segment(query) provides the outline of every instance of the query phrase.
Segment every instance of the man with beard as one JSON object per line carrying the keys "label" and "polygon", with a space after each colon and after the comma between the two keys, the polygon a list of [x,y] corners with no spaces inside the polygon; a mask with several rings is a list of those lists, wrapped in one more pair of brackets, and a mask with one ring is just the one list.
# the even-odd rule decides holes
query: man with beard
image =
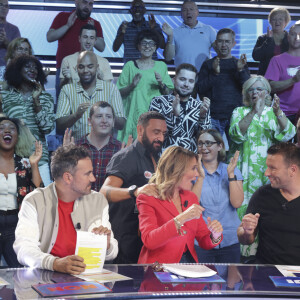
{"label": "man with beard", "polygon": [[59,77],[61,65],[63,58],[76,52],[81,50],[80,44],[78,39],[80,28],[84,25],[88,23],[94,25],[96,29],[97,33],[97,38],[95,43],[95,47],[98,51],[103,52],[105,48],[105,44],[102,31],[102,28],[99,22],[90,17],[93,8],[94,0],[74,0],[76,9],[71,12],[62,12],[57,15],[54,20],[47,34],[47,42],[53,42],[58,40],[58,46],[56,56],[56,69],[57,67],[56,76],[56,96],[58,99],[59,89]]}
{"label": "man with beard", "polygon": [[289,50],[286,52],[272,58],[266,72],[265,76],[270,82],[272,92],[277,94],[280,99],[280,106],[282,110],[292,123],[296,124],[296,115],[300,108],[300,21],[297,21],[290,29],[288,34]]}
{"label": "man with beard", "polygon": [[80,138],[90,132],[90,127],[88,123],[89,109],[95,103],[99,101],[107,101],[113,108],[116,116],[115,119],[115,129],[122,129],[125,123],[125,115],[121,96],[116,86],[110,82],[97,79],[98,65],[96,56],[93,52],[85,51],[80,53],[77,64],[77,70],[80,81],[70,84],[64,85],[61,91],[56,116],[57,131],[64,132],[66,128],[71,128],[76,139]]}
{"label": "man with beard", "polygon": [[158,96],[153,98],[148,111],[156,111],[164,115],[167,124],[168,132],[168,136],[165,140],[163,145],[164,149],[170,146],[177,145],[197,153],[197,142],[196,140],[198,132],[205,129],[211,128],[210,113],[209,114],[210,100],[204,97],[203,101],[195,99],[190,95],[193,93],[197,75],[197,70],[193,65],[187,64],[181,64],[176,69],[174,81],[174,93],[167,95]]}
{"label": "man with beard", "polygon": [[[123,44],[124,46],[124,62],[137,59],[140,57],[140,52],[136,48],[135,43],[135,39],[138,33],[146,29],[150,29],[155,31],[159,39],[159,44],[157,48],[161,48],[164,49],[165,45],[165,41],[160,26],[156,23],[154,15],[152,13],[148,18],[147,22],[144,17],[146,10],[144,2],[141,0],[133,0],[131,5],[130,12],[132,16],[132,22],[123,21],[118,29],[116,37],[113,44],[113,51],[117,52]],[[153,55],[153,59],[157,61],[157,55],[156,50]]]}
{"label": "man with beard", "polygon": [[137,128],[138,137],[133,144],[115,154],[112,158],[107,167],[106,172],[107,177],[100,191],[105,195],[110,205],[109,213],[113,231],[119,243],[119,253],[114,262],[119,264],[130,263],[137,263],[142,244],[139,234],[138,212],[136,206],[136,197],[141,193],[153,196],[158,196],[155,185],[147,185],[149,179],[155,171],[158,159],[158,155],[161,150],[165,135],[167,132],[167,128],[164,116],[157,112],[146,112],[139,117]]}
{"label": "man with beard", "polygon": [[299,251],[300,245],[299,233],[300,225],[299,213],[300,207],[300,149],[295,145],[291,143],[280,143],[270,147],[267,152],[267,157],[266,161],[267,169],[264,174],[269,178],[270,183],[261,187],[255,192],[251,198],[245,215],[242,220],[237,232],[240,243],[246,245],[252,244],[258,234],[258,246],[255,263],[262,264],[291,265],[300,265],[300,259]]}
{"label": "man with beard", "polygon": [[15,233],[16,239],[13,246],[19,262],[26,266],[73,274],[80,274],[85,270],[86,266],[83,258],[75,254],[77,231],[86,231],[107,236],[106,260],[111,260],[116,257],[118,250],[118,244],[113,235],[108,214],[108,203],[104,196],[91,190],[91,185],[95,180],[92,163],[89,153],[85,148],[72,145],[59,147],[51,158],[51,172],[55,182],[44,188],[39,188],[28,194],[22,203],[19,215],[19,219]]}
{"label": "man with beard", "polygon": [[247,66],[246,55],[243,53],[239,59],[232,56],[231,51],[236,44],[235,37],[235,33],[232,29],[224,28],[218,31],[215,43],[215,49],[217,53],[217,56],[204,62],[200,70],[198,80],[198,92],[200,97],[203,96],[210,98],[211,102],[210,110],[212,127],[217,130],[223,135],[224,131],[229,142],[229,130],[230,120],[233,110],[237,107],[242,105],[242,87],[244,82],[250,78],[250,73]]}

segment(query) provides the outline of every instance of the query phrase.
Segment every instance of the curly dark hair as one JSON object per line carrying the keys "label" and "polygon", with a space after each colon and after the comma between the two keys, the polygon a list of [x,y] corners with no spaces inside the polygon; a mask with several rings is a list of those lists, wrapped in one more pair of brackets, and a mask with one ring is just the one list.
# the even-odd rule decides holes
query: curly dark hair
{"label": "curly dark hair", "polygon": [[144,38],[147,39],[152,40],[156,45],[156,50],[159,46],[159,37],[156,31],[154,30],[148,29],[146,29],[141,31],[136,35],[135,42],[135,46],[137,50],[139,50],[138,47],[141,42]]}
{"label": "curly dark hair", "polygon": [[43,70],[43,67],[40,61],[34,56],[27,55],[23,55],[21,56],[16,58],[11,61],[8,65],[5,72],[4,77],[8,84],[8,85],[16,88],[19,89],[24,79],[21,74],[22,69],[27,63],[32,62],[36,64],[38,72],[36,80],[41,83],[42,87],[47,82],[46,77]]}

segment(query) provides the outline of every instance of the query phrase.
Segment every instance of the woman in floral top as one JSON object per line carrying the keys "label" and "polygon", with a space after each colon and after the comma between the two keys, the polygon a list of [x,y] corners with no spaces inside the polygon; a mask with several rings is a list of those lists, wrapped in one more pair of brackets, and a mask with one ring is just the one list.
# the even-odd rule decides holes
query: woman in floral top
{"label": "woman in floral top", "polygon": [[3,255],[9,267],[15,267],[19,266],[13,247],[13,243],[15,239],[14,233],[18,220],[18,212],[24,197],[36,188],[42,185],[42,181],[38,167],[38,163],[42,155],[42,144],[39,142],[35,142],[35,152],[27,159],[16,154],[22,154],[27,151],[24,146],[31,147],[32,136],[25,134],[26,132],[30,134],[29,130],[22,127],[19,120],[5,117],[1,117],[0,120],[0,232],[1,236],[0,247],[0,257]]}
{"label": "woman in floral top", "polygon": [[[280,108],[279,99],[275,93],[272,106],[270,107],[266,104],[271,103],[270,98],[271,88],[267,80],[262,76],[253,76],[244,83],[243,88],[243,101],[246,106],[236,108],[233,112],[229,132],[232,142],[229,152],[233,153],[238,149],[240,152],[239,161],[237,167],[241,170],[243,178],[244,201],[242,205],[238,210],[239,217],[242,218],[246,211],[250,199],[253,193],[261,186],[267,183],[268,179],[264,174],[266,166],[267,149],[273,144],[280,141],[287,141],[294,137],[296,131],[294,126],[288,119]],[[242,255],[246,256],[255,255],[256,251],[257,245],[251,246],[244,246],[242,250]]]}

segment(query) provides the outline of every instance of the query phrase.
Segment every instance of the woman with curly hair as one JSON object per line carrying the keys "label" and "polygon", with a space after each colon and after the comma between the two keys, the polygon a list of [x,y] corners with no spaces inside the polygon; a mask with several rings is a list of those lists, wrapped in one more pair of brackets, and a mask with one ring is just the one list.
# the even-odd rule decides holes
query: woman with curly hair
{"label": "woman with curly hair", "polygon": [[222,225],[216,220],[211,220],[208,216],[206,225],[202,217],[203,208],[199,204],[198,198],[191,190],[193,183],[199,175],[198,170],[198,155],[179,146],[171,146],[164,151],[159,161],[156,172],[150,180],[150,183],[156,184],[159,194],[158,198],[141,194],[137,197],[137,205],[139,212],[139,223],[143,245],[139,258],[138,263],[152,263],[157,261],[160,263],[191,263],[198,262],[197,256],[194,245],[195,237],[200,246],[205,249],[211,249],[219,245],[222,239]]}
{"label": "woman with curly hair", "polygon": [[46,81],[46,77],[43,71],[42,66],[39,60],[33,56],[24,55],[16,58],[10,62],[6,69],[5,76],[8,85],[8,89],[1,91],[2,101],[2,108],[4,113],[9,117],[22,119],[29,128],[31,132],[37,140],[41,141],[43,145],[43,155],[39,163],[40,172],[43,179],[44,184],[47,185],[51,182],[48,161],[49,163],[49,155],[46,142],[45,135],[50,133],[54,128],[54,102],[52,96],[43,90],[43,87]]}
{"label": "woman with curly hair", "polygon": [[29,159],[19,156],[24,154],[28,157],[28,151],[32,146],[34,139],[29,130],[24,127],[18,119],[4,117],[0,117],[0,231],[1,235],[0,250],[0,258],[2,254],[9,267],[15,267],[19,266],[16,255],[12,246],[15,239],[14,233],[18,220],[18,215],[19,209],[24,198],[29,192],[33,191],[36,187],[40,187],[42,183],[38,167],[38,163],[42,155],[42,144],[39,142],[35,142],[35,149],[34,153],[30,155]]}

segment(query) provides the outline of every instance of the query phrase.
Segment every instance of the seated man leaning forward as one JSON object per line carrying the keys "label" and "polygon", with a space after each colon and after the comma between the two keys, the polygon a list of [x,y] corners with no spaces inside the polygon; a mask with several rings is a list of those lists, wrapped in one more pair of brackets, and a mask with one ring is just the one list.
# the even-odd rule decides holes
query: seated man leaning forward
{"label": "seated man leaning forward", "polygon": [[106,260],[113,260],[118,254],[118,244],[114,237],[109,220],[107,199],[101,194],[90,190],[95,179],[91,159],[87,150],[79,146],[69,145],[58,148],[52,157],[51,166],[51,172],[55,182],[44,188],[39,188],[27,195],[23,202],[19,215],[19,219],[15,233],[16,237],[14,248],[20,263],[27,266],[72,274],[79,274],[83,272],[86,266],[82,257],[75,255],[76,239],[76,230],[88,231],[107,235],[107,245]]}
{"label": "seated man leaning forward", "polygon": [[295,145],[291,143],[280,143],[269,148],[266,161],[267,167],[265,174],[269,179],[271,184],[262,186],[255,192],[250,200],[246,213],[238,230],[238,237],[241,244],[252,244],[258,232],[258,237],[259,243],[256,256],[256,263],[271,264],[300,265],[300,256],[299,252],[300,246],[300,221],[299,217],[300,205],[300,149]]}

